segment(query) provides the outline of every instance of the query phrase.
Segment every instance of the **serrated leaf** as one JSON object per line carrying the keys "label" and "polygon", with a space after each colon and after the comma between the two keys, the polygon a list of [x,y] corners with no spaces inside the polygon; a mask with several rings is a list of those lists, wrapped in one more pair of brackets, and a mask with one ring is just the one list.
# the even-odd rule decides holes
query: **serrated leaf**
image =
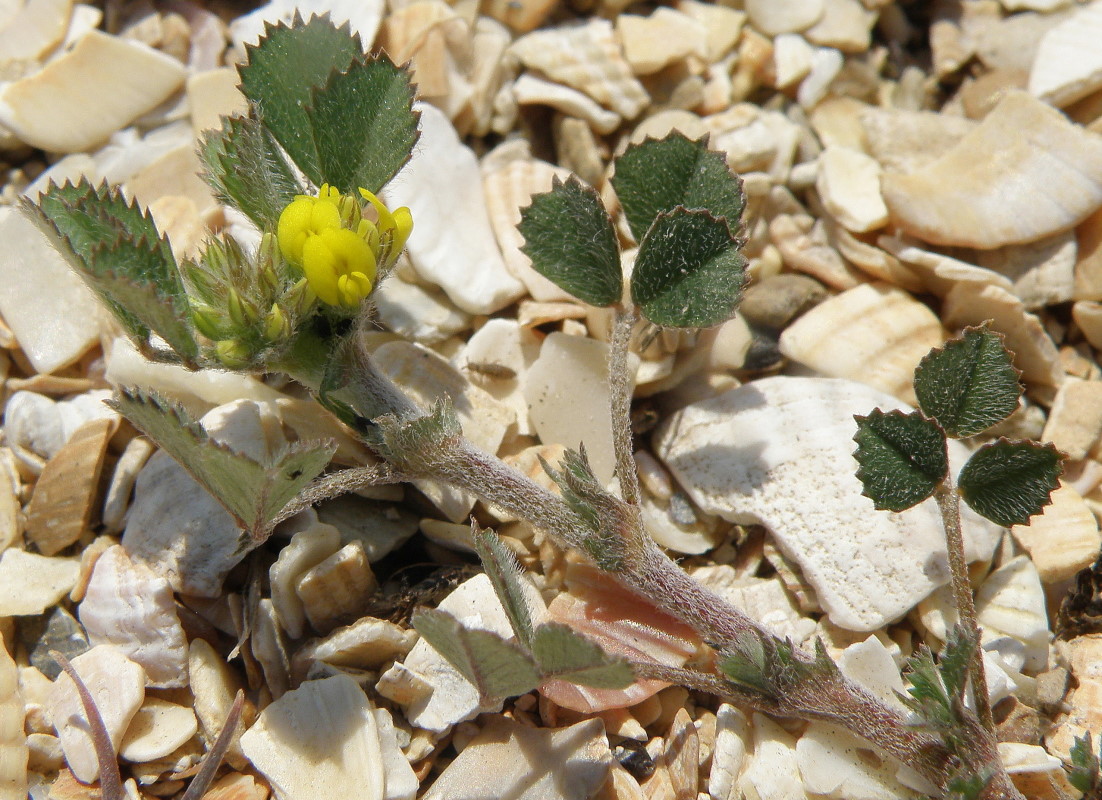
{"label": "serrated leaf", "polygon": [[265,36],[255,45],[246,47],[247,62],[239,67],[242,93],[255,105],[259,118],[303,173],[316,185],[324,183],[314,136],[306,110],[312,102],[312,90],[325,84],[333,71],[344,71],[363,51],[359,38],[352,34],[347,23],[338,28],[326,17],[312,17],[304,24],[297,15],[291,25],[266,26]]}
{"label": "serrated leaf", "polygon": [[449,400],[446,396],[435,401],[428,414],[410,419],[399,420],[392,414],[387,414],[375,419],[382,440],[376,448],[388,460],[398,464],[430,464],[462,434],[460,421]]}
{"label": "serrated leaf", "polygon": [[472,519],[472,537],[476,551],[510,622],[518,641],[526,647],[531,647],[533,633],[532,612],[522,584],[522,570],[514,553],[503,545],[500,539],[494,532],[482,529]]}
{"label": "serrated leaf", "polygon": [[918,653],[907,660],[908,678],[911,684],[907,695],[902,697],[905,704],[919,715],[924,723],[937,730],[943,732],[954,730],[957,722],[952,699],[948,693],[938,669],[928,648],[923,647]]}
{"label": "serrated leaf", "polygon": [[980,800],[993,774],[991,768],[983,768],[976,772],[971,772],[963,767],[959,772],[950,778],[946,785],[945,800]]}
{"label": "serrated leaf", "polygon": [[623,660],[605,653],[599,645],[587,639],[561,623],[549,622],[536,627],[532,643],[532,652],[540,671],[545,678],[550,677],[593,688],[604,689],[623,689],[635,682],[635,676],[629,664]]}
{"label": "serrated leaf", "polygon": [[564,183],[555,178],[550,192],[534,196],[531,205],[522,210],[518,230],[526,240],[522,250],[531,260],[534,269],[566,291],[587,303],[597,306],[609,306],[622,300],[623,278],[615,232],[612,221],[595,190],[572,176]]}
{"label": "serrated leaf", "polygon": [[537,687],[540,680],[538,671],[530,656],[514,643],[508,641],[489,631],[465,628],[458,620],[445,612],[435,609],[418,609],[411,622],[418,633],[479,691],[482,696],[489,699],[501,699],[526,693]]}
{"label": "serrated leaf", "polygon": [[376,194],[407,162],[418,137],[417,122],[419,115],[412,110],[414,95],[408,72],[395,65],[384,54],[370,58],[357,58],[343,71],[332,73],[322,87],[314,90],[306,114],[312,128],[322,180],[347,193],[355,192],[359,186]]}
{"label": "serrated leaf", "polygon": [[969,676],[969,671],[976,648],[977,639],[974,634],[959,623],[949,631],[948,638],[939,658],[938,664],[942,682],[948,695],[962,703]]}
{"label": "serrated leaf", "polygon": [[219,199],[239,209],[262,230],[274,229],[282,211],[303,189],[292,173],[270,132],[256,119],[241,117],[224,118],[220,129],[208,131],[201,142],[199,152],[206,169],[205,177]]}
{"label": "serrated leaf", "polygon": [[926,415],[938,422],[949,435],[957,438],[975,435],[1000,422],[1016,410],[1022,389],[1018,381],[1019,373],[1013,366],[1012,356],[1005,347],[1001,335],[980,326],[966,328],[961,336],[932,351],[923,358],[915,372],[914,385],[920,407]]}
{"label": "serrated leaf", "polygon": [[326,468],[336,449],[334,442],[294,444],[264,463],[212,440],[199,423],[191,419],[181,407],[170,404],[155,394],[122,389],[109,404],[172,456],[223,505],[240,526],[254,538],[261,538],[269,532],[269,525],[289,502]]}
{"label": "serrated leaf", "polygon": [[949,471],[945,436],[936,423],[925,418],[917,411],[908,414],[898,411],[884,412],[876,408],[867,416],[854,415],[859,428],[853,438],[858,446],[853,454],[859,465],[857,475],[863,486],[863,494],[873,500],[877,509],[897,512],[910,508],[932,495]]}
{"label": "serrated leaf", "polygon": [[1100,779],[1099,771],[1100,767],[1098,755],[1092,749],[1091,731],[1087,731],[1080,737],[1076,737],[1070,750],[1070,759],[1071,763],[1067,773],[1068,782],[1077,789],[1085,793],[1098,786]]}
{"label": "serrated leaf", "polygon": [[1041,512],[1050,501],[1051,492],[1057,488],[1062,470],[1062,456],[1053,445],[1001,438],[975,451],[958,476],[959,490],[964,499],[973,510],[996,523],[1007,527],[1017,524],[1027,524],[1030,517]]}
{"label": "serrated leaf", "polygon": [[579,451],[567,450],[564,454],[560,470],[556,470],[540,457],[540,463],[546,473],[559,486],[564,502],[580,517],[580,522],[591,534],[581,542],[586,552],[598,566],[607,571],[613,571],[622,568],[624,556],[623,549],[625,539],[623,531],[630,530],[638,521],[626,519],[633,509],[605,490],[592,471],[583,446]]}
{"label": "serrated leaf", "polygon": [[616,161],[612,182],[635,240],[639,243],[659,213],[668,213],[678,206],[709,211],[713,216],[724,218],[732,233],[737,233],[745,201],[740,179],[729,171],[725,154],[707,149],[706,140],[692,141],[676,131],[661,140],[649,139],[639,144],[630,146]]}
{"label": "serrated leaf", "polygon": [[694,211],[679,207],[670,212],[659,214],[641,241],[631,279],[631,297],[647,319],[658,325],[674,327],[706,327],[722,323],[731,317],[741,296],[747,262],[740,251],[740,242],[731,234],[726,221],[705,211]]}

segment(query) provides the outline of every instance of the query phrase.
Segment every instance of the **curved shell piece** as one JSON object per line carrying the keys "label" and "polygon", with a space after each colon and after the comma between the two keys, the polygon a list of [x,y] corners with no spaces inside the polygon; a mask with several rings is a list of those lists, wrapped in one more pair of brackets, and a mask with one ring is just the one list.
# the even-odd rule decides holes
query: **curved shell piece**
{"label": "curved shell piece", "polygon": [[1025,645],[1025,670],[1038,673],[1046,668],[1048,653],[1048,643],[1051,637],[1046,609],[1044,592],[1036,567],[1027,556],[1018,556],[990,574],[976,592],[976,612],[985,642],[1001,636],[1009,636]]}
{"label": "curved shell piece", "polygon": [[303,603],[305,613],[313,629],[326,634],[342,622],[349,622],[359,616],[377,585],[375,577],[368,562],[362,543],[353,541],[304,573],[295,584],[295,591]]}
{"label": "curved shell piece", "polygon": [[904,231],[936,244],[957,245],[985,249],[1028,242],[1071,228],[1102,205],[1102,139],[1069,122],[1058,111],[1023,92],[1008,93],[982,122],[942,157],[909,174],[884,173],[882,180],[883,194],[894,223]]}
{"label": "curved shell piece", "polygon": [[1065,107],[1093,92],[1102,85],[1102,51],[1096,45],[1102,35],[1102,3],[1094,2],[1084,6],[1047,31],[1041,38],[1030,72],[1028,88],[1030,93],[1057,107]]}
{"label": "curved shell piece", "polygon": [[272,604],[284,630],[294,639],[302,636],[306,618],[303,604],[295,589],[297,583],[308,570],[324,561],[340,549],[340,534],[337,528],[323,523],[315,523],[306,529],[295,533],[289,544],[282,548],[276,561],[270,569]]}
{"label": "curved shell piece", "polygon": [[28,753],[27,738],[24,733],[25,706],[18,684],[18,669],[0,638],[0,799],[13,800],[27,796],[27,771]]}

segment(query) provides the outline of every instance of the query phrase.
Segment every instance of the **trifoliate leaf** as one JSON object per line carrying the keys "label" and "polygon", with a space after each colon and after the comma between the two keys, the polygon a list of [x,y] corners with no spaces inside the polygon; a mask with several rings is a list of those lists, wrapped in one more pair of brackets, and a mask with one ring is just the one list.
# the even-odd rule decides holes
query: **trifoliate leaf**
{"label": "trifoliate leaf", "polygon": [[925,414],[939,423],[949,435],[957,438],[975,435],[1005,419],[1016,409],[1022,389],[1018,381],[1019,373],[1013,366],[1012,356],[1005,347],[1001,335],[980,326],[966,328],[960,337],[951,340],[942,347],[933,350],[923,358],[915,372],[914,385],[919,404]]}
{"label": "trifoliate leaf", "polygon": [[361,187],[375,193],[398,172],[408,160],[418,137],[417,123],[419,115],[412,110],[414,91],[407,71],[396,66],[384,54],[369,58],[357,58],[345,70],[332,73],[322,87],[314,89],[306,115],[313,132],[322,180],[347,193],[354,193]]}
{"label": "trifoliate leaf", "polygon": [[587,303],[597,306],[609,306],[622,300],[623,278],[615,232],[612,221],[595,190],[572,176],[564,183],[555,178],[550,192],[534,196],[531,205],[522,211],[518,230],[526,240],[522,250],[531,260],[534,269],[563,289]]}
{"label": "trifoliate leaf", "polygon": [[208,131],[200,145],[200,154],[205,167],[205,177],[219,199],[239,209],[262,230],[274,229],[283,209],[304,191],[292,173],[270,132],[256,119],[240,117],[223,118],[221,129]]}
{"label": "trifoliate leaf", "polygon": [[606,654],[600,646],[560,623],[549,622],[542,624],[536,628],[532,644],[532,652],[543,677],[552,677],[592,688],[607,689],[622,689],[634,683],[635,677],[629,664],[621,659]]}
{"label": "trifoliate leaf", "polygon": [[419,609],[412,618],[413,628],[487,699],[499,699],[524,694],[536,687],[540,681],[539,673],[530,656],[514,643],[508,641],[489,631],[465,628],[458,620],[445,612],[434,609]]}
{"label": "trifoliate leaf", "polygon": [[675,131],[662,140],[648,139],[639,144],[630,146],[615,162],[615,174],[611,179],[634,237],[639,243],[659,213],[668,213],[678,206],[709,211],[713,216],[724,218],[732,233],[738,232],[745,201],[740,179],[729,171],[725,154],[707,149],[705,140],[692,141]]}
{"label": "trifoliate leaf", "polygon": [[679,207],[670,212],[659,214],[642,239],[632,273],[631,292],[633,300],[647,319],[658,325],[673,327],[706,327],[722,323],[731,317],[741,296],[747,262],[740,250],[740,242],[731,233],[725,220],[705,211],[694,211]]}
{"label": "trifoliate leaf", "polygon": [[853,440],[859,445],[853,454],[859,465],[857,475],[863,486],[863,494],[871,499],[879,510],[903,511],[930,497],[949,472],[945,436],[936,423],[925,418],[917,411],[908,414],[898,411],[884,412],[876,408],[867,416],[854,416],[859,426]]}
{"label": "trifoliate leaf", "polygon": [[325,85],[333,71],[344,71],[363,50],[358,37],[352,34],[347,23],[338,28],[325,17],[311,17],[305,24],[297,15],[291,25],[266,26],[265,34],[258,44],[246,47],[247,62],[239,67],[242,93],[253,103],[260,120],[271,132],[293,161],[314,184],[319,186],[324,182],[313,132],[307,111],[313,100],[312,89]]}
{"label": "trifoliate leaf", "polygon": [[533,633],[532,612],[522,584],[521,568],[514,553],[503,545],[500,539],[494,532],[480,528],[472,520],[472,535],[476,551],[510,622],[518,641],[526,647],[531,647]]}
{"label": "trifoliate leaf", "polygon": [[1040,444],[1028,441],[1015,441],[1001,438],[975,451],[958,476],[960,493],[971,508],[983,516],[1003,526],[1028,523],[1030,517],[1041,512],[1050,501],[1051,492],[1057,488],[1063,470],[1060,453],[1050,444]]}
{"label": "trifoliate leaf", "polygon": [[1080,737],[1076,737],[1070,751],[1070,765],[1067,776],[1068,782],[1077,789],[1085,793],[1090,791],[1098,786],[1100,782],[1100,765],[1098,755],[1093,750],[1091,740],[1091,732],[1087,731]]}
{"label": "trifoliate leaf", "polygon": [[259,461],[213,440],[181,407],[170,404],[155,394],[122,389],[109,404],[177,460],[234,518],[236,522],[256,540],[267,535],[271,523],[291,500],[325,469],[336,449],[333,442],[298,443],[287,448],[269,460]]}

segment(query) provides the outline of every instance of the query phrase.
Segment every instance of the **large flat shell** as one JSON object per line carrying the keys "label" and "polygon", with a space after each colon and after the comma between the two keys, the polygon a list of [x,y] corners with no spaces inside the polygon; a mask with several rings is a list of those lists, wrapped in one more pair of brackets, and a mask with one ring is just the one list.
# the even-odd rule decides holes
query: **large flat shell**
{"label": "large flat shell", "polygon": [[1102,205],[1102,139],[1075,126],[1055,110],[1024,92],[1009,92],[975,129],[942,157],[909,174],[885,173],[881,185],[894,223],[908,233],[936,244],[969,246],[984,249],[1033,241],[1071,228]]}
{"label": "large flat shell", "polygon": [[848,230],[856,232],[865,232],[884,226],[888,220],[888,212],[880,193],[880,168],[878,163],[869,156],[859,151],[844,147],[827,147],[819,157],[819,169],[816,187],[826,210]]}
{"label": "large flat shell", "polygon": [[76,583],[80,568],[79,559],[43,556],[12,548],[0,552],[0,617],[31,615],[41,614],[68,594]]}
{"label": "large flat shell", "polygon": [[1064,107],[1092,93],[1102,85],[1102,53],[1096,45],[1102,33],[1102,3],[1094,2],[1082,7],[1046,32],[1040,41],[1029,77],[1029,92],[1056,107]]}
{"label": "large flat shell", "polygon": [[780,339],[780,349],[785,356],[828,376],[856,380],[892,394],[908,403],[914,403],[913,382],[914,369],[931,348],[939,345],[945,340],[945,333],[938,318],[928,307],[900,289],[875,284],[863,284],[825,301],[806,313],[784,331]]}
{"label": "large flat shell", "polygon": [[[71,660],[72,664],[93,697],[108,733],[113,749],[117,752],[129,723],[142,704],[145,696],[145,674],[141,667],[111,645],[100,645]],[[59,736],[70,770],[82,782],[89,783],[97,779],[99,770],[84,711],[74,683],[67,674],[61,674],[51,689],[48,709]]]}
{"label": "large flat shell", "polygon": [[593,719],[560,729],[531,728],[501,717],[493,717],[440,776],[425,795],[425,800],[471,800],[484,797],[507,797],[513,800],[586,800],[604,783],[613,762],[601,720]]}
{"label": "large flat shell", "polygon": [[887,170],[898,173],[914,172],[948,153],[967,135],[977,127],[977,123],[967,118],[932,112],[862,106],[857,117],[864,134],[863,141],[869,153]]}
{"label": "large flat shell", "polygon": [[25,711],[23,698],[18,683],[18,668],[5,646],[4,642],[0,639],[0,800],[23,800],[27,797],[28,761],[27,737],[24,732]]}
{"label": "large flat shell", "polygon": [[[872,631],[901,616],[948,578],[942,523],[932,500],[900,514],[875,512],[855,475],[856,465],[851,456],[856,425],[852,415],[905,407],[899,401],[881,391],[846,380],[776,377],[756,381],[680,410],[659,429],[655,445],[658,454],[701,508],[736,522],[765,524],[785,555],[796,562],[834,624],[850,630]],[[966,512],[965,527],[970,559],[989,557],[999,529]],[[964,462],[964,445],[949,450],[954,461]]]}
{"label": "large flat shell", "polygon": [[541,342],[535,334],[512,319],[497,318],[489,321],[471,336],[466,346],[454,359],[456,366],[467,374],[469,379],[496,399],[512,408],[516,416],[517,433],[530,436],[533,432],[523,391],[527,379],[527,372],[538,356]]}
{"label": "large flat shell", "polygon": [[187,644],[176,608],[173,593],[167,581],[146,565],[132,561],[122,546],[115,545],[104,552],[97,561],[79,612],[80,619],[92,644],[112,644],[145,669],[151,687],[178,687],[187,685]]}
{"label": "large flat shell", "polygon": [[796,753],[796,739],[783,728],[762,714],[754,713],[752,719],[750,755],[737,784],[738,796],[749,797],[774,798],[778,800],[804,800],[808,797],[804,791]]}
{"label": "large flat shell", "polygon": [[97,342],[100,328],[98,301],[36,225],[16,207],[0,208],[0,237],[8,244],[0,250],[0,312],[28,359],[39,373],[50,373],[75,361]]}
{"label": "large flat shell", "polygon": [[1051,496],[1051,504],[1045,507],[1042,514],[1031,518],[1029,524],[1012,526],[1011,531],[1015,538],[1030,555],[1044,584],[1050,584],[1072,578],[1078,571],[1091,565],[1102,547],[1102,538],[1097,521],[1086,502],[1076,490],[1067,484],[1062,484]]}
{"label": "large flat shell", "polygon": [[409,207],[417,225],[407,244],[410,259],[421,278],[441,287],[455,304],[468,313],[487,314],[506,306],[524,294],[524,285],[509,273],[496,242],[487,210],[477,158],[460,140],[452,124],[442,112],[430,105],[419,103],[421,142],[409,163],[403,168],[401,178],[388,185],[385,196],[391,207],[403,205]]}
{"label": "large flat shell", "polygon": [[536,70],[552,80],[576,88],[626,119],[633,119],[651,102],[645,89],[632,74],[630,66],[623,56],[614,34],[612,23],[606,20],[595,19],[581,25],[548,29],[527,34],[516,41],[509,50],[527,67]]}
{"label": "large flat shell", "polygon": [[17,12],[9,19],[0,19],[0,64],[11,61],[34,61],[43,57],[64,39],[73,11],[73,0],[28,0]]}
{"label": "large flat shell", "polygon": [[168,98],[185,81],[186,69],[180,62],[143,44],[91,30],[68,52],[47,64],[40,72],[10,84],[0,91],[0,122],[27,144],[49,151],[70,153],[88,150]]}
{"label": "large flat shell", "polygon": [[386,780],[378,732],[371,702],[350,677],[337,676],[318,681],[310,681],[284,695],[265,709],[252,727],[241,736],[241,743],[247,757],[271,784],[277,800],[298,800],[303,797],[321,800],[344,800],[353,787],[357,798],[365,800],[384,800]]}
{"label": "large flat shell", "polygon": [[1087,381],[1069,378],[1060,387],[1053,402],[1041,437],[1042,441],[1051,442],[1070,459],[1083,459],[1092,453],[1102,436],[1102,381]]}

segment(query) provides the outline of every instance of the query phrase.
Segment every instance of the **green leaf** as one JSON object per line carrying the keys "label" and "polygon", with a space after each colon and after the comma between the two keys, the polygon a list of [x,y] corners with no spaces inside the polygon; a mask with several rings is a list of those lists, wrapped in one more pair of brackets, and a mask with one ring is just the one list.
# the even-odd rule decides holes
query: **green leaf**
{"label": "green leaf", "polygon": [[867,416],[854,415],[859,429],[853,437],[858,446],[853,454],[859,465],[857,475],[863,486],[863,494],[872,499],[877,509],[898,512],[909,508],[931,496],[948,472],[948,464],[945,435],[936,424],[917,411],[908,414],[898,411],[884,412],[876,408]]}
{"label": "green leaf", "polygon": [[412,624],[421,636],[435,649],[486,698],[499,699],[524,694],[537,687],[540,681],[539,673],[530,656],[518,646],[489,631],[465,628],[451,615],[437,609],[419,609],[412,618]]}
{"label": "green leaf", "polygon": [[411,466],[414,472],[431,472],[433,464],[450,452],[450,447],[461,435],[461,424],[449,400],[446,396],[435,401],[428,414],[410,419],[399,420],[392,414],[385,414],[375,420],[381,440],[375,449],[393,464]]}
{"label": "green leaf", "polygon": [[1100,765],[1098,755],[1093,751],[1090,731],[1086,731],[1081,737],[1076,737],[1070,751],[1070,758],[1071,764],[1068,770],[1067,778],[1073,787],[1085,793],[1090,791],[1099,785],[1100,779]]}
{"label": "green leaf", "polygon": [[503,545],[500,539],[493,531],[482,529],[472,519],[472,535],[476,551],[510,622],[518,641],[526,647],[531,647],[533,632],[532,612],[522,584],[522,570],[514,553]]}
{"label": "green leaf", "polygon": [[901,696],[905,704],[922,718],[923,723],[940,732],[950,732],[956,729],[958,722],[954,703],[947,690],[929,649],[923,646],[916,655],[907,660],[908,678],[911,684],[907,696]]}
{"label": "green leaf", "polygon": [[1050,494],[1059,486],[1059,478],[1063,471],[1061,455],[1053,445],[1001,438],[975,451],[958,476],[960,493],[971,508],[983,516],[1003,526],[1028,523],[1030,517],[1041,512],[1050,501]]}
{"label": "green leaf", "polygon": [[975,635],[962,625],[958,624],[949,631],[948,638],[939,658],[939,670],[942,682],[949,697],[963,703],[971,663],[976,650],[977,639]]}
{"label": "green leaf", "polygon": [[332,72],[345,70],[364,51],[358,37],[352,34],[347,23],[338,28],[325,17],[312,17],[304,24],[297,15],[291,25],[266,26],[265,36],[255,45],[246,47],[247,63],[239,67],[242,92],[253,104],[259,117],[293,161],[314,184],[319,186],[324,182],[317,149],[307,110],[313,100],[312,89],[326,84]]}
{"label": "green leaf", "polygon": [[705,138],[693,142],[676,131],[660,140],[649,139],[639,144],[630,146],[616,161],[612,182],[635,240],[639,242],[659,214],[671,212],[675,207],[707,210],[714,216],[724,218],[732,233],[737,233],[745,199],[740,179],[730,171],[724,153],[708,150]]}
{"label": "green leaf", "polygon": [[747,262],[740,251],[740,242],[731,234],[726,221],[706,211],[694,211],[679,207],[670,212],[659,214],[643,238],[636,259],[631,281],[632,298],[649,320],[658,325],[674,327],[706,327],[722,323],[731,317],[741,296]]}
{"label": "green leaf", "polygon": [[220,130],[207,132],[200,145],[200,155],[206,168],[205,177],[219,199],[239,209],[262,230],[274,229],[282,211],[303,189],[292,173],[270,132],[256,119],[240,117],[224,118]]}
{"label": "green leaf", "polygon": [[256,540],[268,535],[270,524],[290,501],[324,470],[336,449],[334,442],[298,443],[263,463],[212,440],[200,424],[191,419],[181,407],[170,404],[155,394],[122,389],[109,404],[172,456],[233,516],[237,523]]}
{"label": "green leaf", "polygon": [[985,767],[973,772],[963,766],[959,771],[950,778],[946,785],[945,800],[980,800],[984,796],[984,792],[993,775],[993,770],[989,767]]}
{"label": "green leaf", "polygon": [[966,328],[960,337],[948,341],[943,347],[935,349],[923,358],[915,372],[914,385],[919,404],[925,414],[938,422],[949,435],[957,438],[975,435],[1000,422],[1016,410],[1022,389],[1018,379],[1020,373],[1014,368],[1011,355],[1004,345],[1002,335],[980,326]]}
{"label": "green leaf", "polygon": [[532,643],[532,652],[543,676],[550,677],[593,688],[606,689],[624,689],[636,680],[632,668],[626,661],[606,654],[600,646],[577,633],[567,626],[559,623],[549,622],[537,626]]}
{"label": "green leaf", "polygon": [[376,194],[408,160],[418,137],[417,123],[419,115],[412,110],[414,94],[407,71],[396,66],[384,55],[371,58],[356,58],[345,71],[331,73],[323,88],[314,89],[306,114],[312,129],[322,179],[346,193],[354,193],[359,186]]}
{"label": "green leaf", "polygon": [[78,184],[50,185],[37,204],[25,202],[23,207],[54,241],[73,267],[89,286],[100,295],[134,339],[143,345],[148,343],[150,330],[156,332],[186,361],[191,362],[199,351],[190,325],[190,310],[178,268],[167,240],[160,236],[151,217],[116,189],[110,189],[105,183],[95,188],[83,177]]}
{"label": "green leaf", "polygon": [[582,542],[586,552],[602,570],[613,571],[623,568],[625,535],[621,532],[631,529],[638,522],[627,518],[634,509],[606,491],[593,473],[583,447],[579,451],[565,450],[560,471],[553,468],[540,456],[540,462],[543,469],[559,487],[563,500],[579,516],[579,521],[591,534]]}
{"label": "green leaf", "polygon": [[609,306],[622,300],[623,278],[616,236],[612,221],[595,190],[572,176],[564,183],[555,178],[551,192],[535,195],[530,206],[522,210],[518,229],[525,239],[523,250],[531,260],[534,269],[563,289],[587,303],[597,306]]}

